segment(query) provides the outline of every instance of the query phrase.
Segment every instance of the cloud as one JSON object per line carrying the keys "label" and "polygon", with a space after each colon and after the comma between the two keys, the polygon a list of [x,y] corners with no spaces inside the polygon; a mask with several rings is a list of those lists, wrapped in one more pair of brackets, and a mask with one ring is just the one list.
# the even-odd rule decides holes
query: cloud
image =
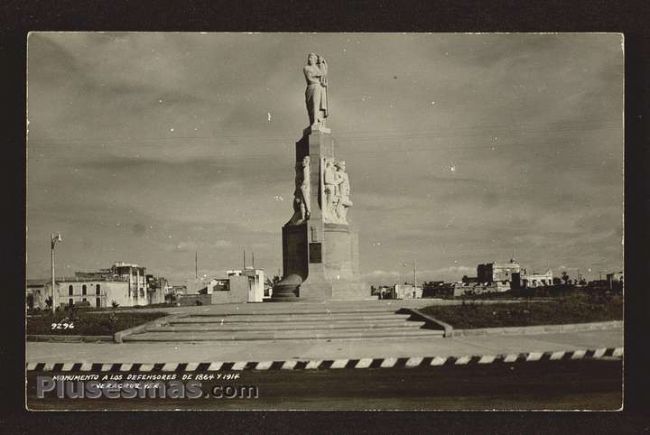
{"label": "cloud", "polygon": [[374,270],[364,274],[363,277],[368,284],[381,284],[388,285],[393,284],[399,281],[400,276],[400,272],[396,271],[384,270]]}
{"label": "cloud", "polygon": [[452,274],[456,276],[461,276],[461,274],[471,274],[476,272],[476,266],[472,267],[466,266],[451,266],[443,268],[425,272],[428,274],[433,274],[438,275],[443,274],[447,275]]}
{"label": "cloud", "polygon": [[141,223],[137,223],[132,227],[134,235],[144,235],[147,229],[146,225],[145,225]]}
{"label": "cloud", "polygon": [[302,66],[309,51],[324,53],[330,64],[330,126],[336,141],[336,155],[347,160],[354,204],[349,216],[360,232],[360,261],[366,276],[390,279],[403,259],[416,259],[424,274],[454,277],[465,274],[459,267],[510,258],[514,249],[520,261],[538,269],[559,264],[620,269],[622,263],[623,129],[623,57],[619,34],[275,34],[83,33],[31,33],[28,48],[28,272],[48,270],[47,235],[54,229],[66,232],[61,254],[70,270],[102,267],[116,259],[143,263],[158,273],[183,280],[194,275],[194,248],[207,271],[238,265],[242,249],[255,250],[256,261],[275,273],[281,264],[281,226],[290,218],[294,181],[294,146],[306,124]]}

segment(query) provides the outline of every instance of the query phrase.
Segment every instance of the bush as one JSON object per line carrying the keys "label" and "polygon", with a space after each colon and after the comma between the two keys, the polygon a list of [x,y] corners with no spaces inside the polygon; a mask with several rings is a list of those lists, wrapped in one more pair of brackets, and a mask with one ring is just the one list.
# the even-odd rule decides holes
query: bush
{"label": "bush", "polygon": [[[69,313],[64,313],[58,312],[54,317],[50,311],[37,316],[32,316],[27,318],[26,327],[26,334],[31,335],[86,335],[90,336],[99,335],[111,335],[119,331],[137,326],[167,315],[166,313],[160,312],[121,312],[111,311],[110,313],[104,312],[92,312],[74,313],[74,320],[70,319]],[[69,323],[74,322],[74,328],[70,329],[52,329],[52,323]]]}
{"label": "bush", "polygon": [[579,323],[618,320],[622,320],[623,312],[623,297],[609,293],[595,293],[573,292],[564,297],[551,299],[544,301],[532,301],[528,299],[520,303],[483,303],[463,298],[460,305],[452,306],[432,306],[426,307],[421,310],[459,329],[554,324]]}
{"label": "bush", "polygon": [[71,304],[66,307],[67,319],[71,322],[75,322],[73,321],[77,320],[78,308],[76,304]]}

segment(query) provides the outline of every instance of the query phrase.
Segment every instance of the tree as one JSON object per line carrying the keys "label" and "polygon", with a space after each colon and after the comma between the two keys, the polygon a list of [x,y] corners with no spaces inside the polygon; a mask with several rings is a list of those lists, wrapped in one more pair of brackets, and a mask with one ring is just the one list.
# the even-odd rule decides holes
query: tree
{"label": "tree", "polygon": [[34,306],[34,297],[32,294],[28,294],[30,295],[27,295],[27,305],[29,310],[33,310]]}
{"label": "tree", "polygon": [[563,270],[561,278],[564,283],[564,285],[568,285],[569,281],[569,276],[567,272]]}

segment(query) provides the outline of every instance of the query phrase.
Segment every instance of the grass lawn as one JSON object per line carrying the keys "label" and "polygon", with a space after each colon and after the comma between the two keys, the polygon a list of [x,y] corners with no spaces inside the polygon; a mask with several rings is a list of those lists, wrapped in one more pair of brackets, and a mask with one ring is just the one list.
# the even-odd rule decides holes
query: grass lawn
{"label": "grass lawn", "polygon": [[[72,322],[68,312],[57,312],[53,320],[51,312],[47,312],[34,315],[28,315],[26,319],[26,335],[85,335],[89,336],[112,335],[116,332],[142,324],[167,315],[163,312],[85,312],[78,310],[73,316]],[[60,329],[51,327],[53,323],[61,324]],[[72,329],[68,326],[73,323]]]}
{"label": "grass lawn", "polygon": [[552,324],[582,323],[619,320],[623,319],[623,297],[619,295],[587,294],[579,293],[564,297],[549,299],[545,301],[502,304],[484,304],[479,301],[465,301],[464,305],[452,306],[429,306],[419,310],[449,324],[458,329],[488,328],[493,327],[528,326]]}

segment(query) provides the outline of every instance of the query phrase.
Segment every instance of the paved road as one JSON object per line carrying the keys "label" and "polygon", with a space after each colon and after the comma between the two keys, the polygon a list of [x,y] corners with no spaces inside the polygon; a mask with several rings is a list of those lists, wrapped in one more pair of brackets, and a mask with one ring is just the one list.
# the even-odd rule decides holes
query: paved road
{"label": "paved road", "polygon": [[62,343],[26,342],[26,361],[34,363],[84,363],[147,363],[168,362],[256,361],[271,360],[306,359],[376,358],[394,357],[489,355],[524,352],[568,351],[579,349],[592,349],[623,346],[623,328],[614,328],[606,330],[539,334],[534,335],[478,336],[446,338],[382,339],[318,341],[312,340],[274,342],[270,341],[255,342],[183,343],[127,343],[123,344],[103,343]]}
{"label": "paved road", "polygon": [[240,380],[204,382],[202,389],[206,393],[212,385],[256,386],[258,390],[258,399],[220,399],[210,398],[188,399],[90,399],[60,400],[49,394],[43,399],[36,399],[34,383],[36,374],[29,371],[27,400],[29,409],[76,409],[93,410],[116,409],[183,409],[226,410],[249,409],[340,410],[520,410],[543,409],[568,410],[612,410],[621,408],[622,396],[622,361],[592,360],[571,361],[517,362],[485,365],[388,369],[361,369],[255,372],[242,372]]}
{"label": "paved road", "polygon": [[[243,371],[237,381],[228,381],[232,385],[258,387],[259,398],[254,400],[233,399],[139,399],[123,400],[107,399],[85,400],[35,399],[34,387],[35,372],[28,372],[28,403],[31,409],[199,409],[220,410],[243,409],[309,409],[320,410],[385,409],[459,410],[464,409],[619,409],[621,401],[622,365],[620,360],[586,360],[542,361],[410,368]],[[26,342],[26,359],[28,363],[171,363],[234,361],[265,361],[379,358],[454,357],[623,347],[623,328],[613,328],[607,330],[526,335],[498,335],[445,338],[435,337],[400,339],[378,338],[359,340],[303,340],[179,343],[62,343]],[[252,304],[180,308],[171,310],[213,315],[222,313],[271,314],[322,309],[315,304]],[[419,306],[423,301],[376,301],[341,305],[347,310],[368,310],[370,306],[383,306],[390,310],[406,306]],[[336,303],[328,303],[326,308],[337,309]],[[204,391],[208,391],[210,384],[204,384]]]}

